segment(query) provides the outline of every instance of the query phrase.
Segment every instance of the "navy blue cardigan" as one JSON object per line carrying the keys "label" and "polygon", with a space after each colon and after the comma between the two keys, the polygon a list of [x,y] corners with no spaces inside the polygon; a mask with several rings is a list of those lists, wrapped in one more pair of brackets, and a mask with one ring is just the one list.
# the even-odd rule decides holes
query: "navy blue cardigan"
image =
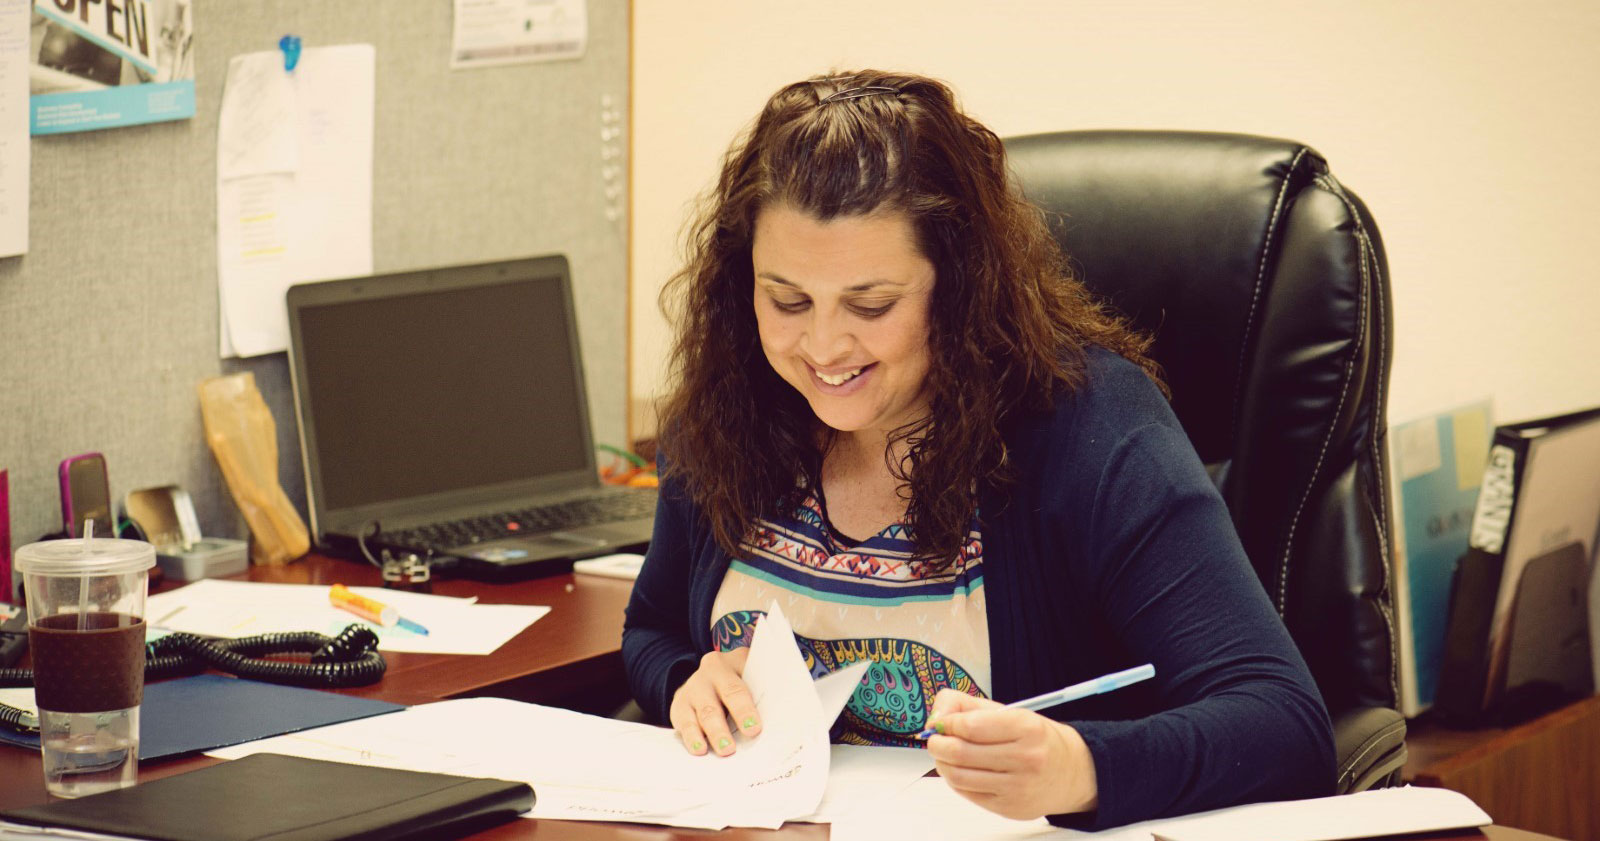
{"label": "navy blue cardigan", "polygon": [[[1094,829],[1248,802],[1333,794],[1335,767],[1329,716],[1302,659],[1247,560],[1223,503],[1166,401],[1140,369],[1112,353],[1090,351],[1087,386],[1058,400],[1053,410],[1017,418],[1005,439],[1019,479],[1002,489],[980,489],[979,505],[991,657],[992,697],[1005,703],[1149,661],[1157,669],[1154,681],[1047,711],[1080,731],[1094,759],[1099,792],[1098,811],[1085,816],[1051,816],[1054,823]],[[653,539],[627,611],[621,649],[632,692],[647,714],[663,722],[673,694],[710,648],[711,608],[729,561],[680,483],[670,477],[663,483]]]}

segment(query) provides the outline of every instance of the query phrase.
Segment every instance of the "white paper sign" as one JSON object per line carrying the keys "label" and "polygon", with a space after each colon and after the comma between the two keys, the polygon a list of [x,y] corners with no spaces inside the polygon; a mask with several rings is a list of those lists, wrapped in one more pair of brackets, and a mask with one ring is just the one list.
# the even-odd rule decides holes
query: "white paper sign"
{"label": "white paper sign", "polygon": [[579,58],[585,53],[587,38],[587,12],[584,0],[456,0],[451,66],[456,69],[482,66]]}

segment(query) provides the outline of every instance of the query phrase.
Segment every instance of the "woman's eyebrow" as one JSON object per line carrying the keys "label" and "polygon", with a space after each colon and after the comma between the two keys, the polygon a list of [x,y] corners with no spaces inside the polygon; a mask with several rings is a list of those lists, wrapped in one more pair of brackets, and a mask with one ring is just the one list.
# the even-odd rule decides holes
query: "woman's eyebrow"
{"label": "woman's eyebrow", "polygon": [[[902,288],[906,284],[882,279],[877,279],[848,287],[843,291],[851,293],[871,291],[880,287],[888,287],[892,289]],[[798,285],[774,273],[763,271],[756,274],[757,279],[769,280],[775,283],[795,289],[799,291]]]}

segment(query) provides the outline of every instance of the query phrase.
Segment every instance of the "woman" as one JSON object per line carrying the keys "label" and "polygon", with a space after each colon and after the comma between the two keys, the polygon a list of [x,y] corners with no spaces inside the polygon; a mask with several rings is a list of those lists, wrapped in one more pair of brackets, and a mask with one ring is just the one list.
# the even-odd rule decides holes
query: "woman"
{"label": "woman", "polygon": [[[940,732],[925,742],[943,778],[965,797],[1002,815],[1098,828],[1247,801],[1331,794],[1334,773],[1329,722],[1315,685],[1249,566],[1223,505],[1166,402],[1144,339],[1095,302],[1072,277],[1040,214],[1010,183],[999,138],[960,112],[949,89],[928,78],[870,71],[805,80],[778,91],[728,158],[692,236],[689,262],[668,290],[679,295],[675,390],[663,409],[664,480],[654,539],[628,609],[622,649],[634,694],[648,713],[672,724],[692,753],[732,753],[728,717],[750,737],[762,726],[739,676],[753,627],[772,598],[781,598],[813,674],[874,661],[832,735],[839,741],[910,745],[931,720]],[[1156,665],[1154,681],[1040,714],[999,706],[1145,661]]]}

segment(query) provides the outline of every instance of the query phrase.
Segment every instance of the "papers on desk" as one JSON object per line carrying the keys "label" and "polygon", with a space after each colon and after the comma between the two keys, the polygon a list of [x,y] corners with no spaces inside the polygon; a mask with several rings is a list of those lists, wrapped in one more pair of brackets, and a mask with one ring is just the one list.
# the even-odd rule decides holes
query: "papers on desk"
{"label": "papers on desk", "polygon": [[831,746],[827,786],[821,802],[812,814],[796,820],[813,823],[833,823],[843,819],[856,809],[875,809],[884,798],[891,798],[933,769],[934,763],[927,751],[919,748],[875,747],[837,744]]}
{"label": "papers on desk", "polygon": [[[776,828],[787,820],[833,819],[856,805],[879,806],[882,798],[932,768],[923,750],[893,748],[829,748],[826,733],[868,664],[862,663],[812,682],[785,618],[775,604],[757,628],[744,674],[762,718],[764,730],[756,739],[740,740],[732,757],[692,756],[672,730],[500,699],[482,698],[447,701],[415,707],[400,713],[273,738],[211,753],[229,759],[262,752],[525,781],[536,790],[535,818],[621,821],[716,829],[731,826]],[[862,804],[862,793],[871,793],[873,802]],[[840,773],[830,773],[837,758]]]}
{"label": "papers on desk", "polygon": [[[204,579],[174,590],[148,597],[146,620],[155,628],[223,638],[236,638],[263,633],[305,631],[334,635],[351,623],[364,621],[328,603],[328,586],[266,583]],[[550,607],[517,605],[479,605],[474,598],[454,598],[369,587],[350,587],[353,592],[395,607],[401,616],[428,629],[429,635],[417,634],[398,626],[382,627],[368,623],[378,634],[380,650],[394,652],[487,655],[549,612]]]}
{"label": "papers on desk", "polygon": [[[1055,828],[1042,818],[1030,821],[1014,821],[985,810],[961,797],[939,777],[924,777],[914,781],[895,796],[878,799],[871,808],[854,811],[833,822],[829,834],[830,841],[877,841],[886,838],[959,838],[965,841],[1008,841],[1012,839],[1096,837],[1088,833],[1079,833]],[[1127,841],[1151,841],[1147,830],[1142,834],[1126,836]],[[1119,841],[1123,841],[1124,835],[1106,835]]]}
{"label": "papers on desk", "polygon": [[1336,797],[1247,805],[1176,818],[1149,821],[1093,833],[1051,827],[1045,820],[1015,821],[993,814],[964,799],[937,778],[918,779],[897,797],[877,801],[871,809],[856,810],[830,828],[831,841],[875,841],[887,837],[961,838],[970,841],[1011,841],[1015,839],[1090,839],[1098,841],[1334,841],[1489,825],[1491,818],[1462,794],[1444,789],[1413,787],[1376,790]]}
{"label": "papers on desk", "polygon": [[1491,819],[1462,795],[1442,789],[1402,788],[1330,798],[1244,806],[1090,833],[1053,828],[1045,820],[1011,821],[969,803],[939,779],[922,776],[933,766],[924,750],[827,745],[827,732],[869,664],[861,663],[812,682],[783,613],[775,602],[757,628],[744,674],[765,727],[760,737],[740,740],[732,757],[689,755],[673,730],[496,698],[452,700],[217,750],[208,754],[225,760],[268,752],[368,765],[524,781],[533,786],[538,799],[528,818],[637,822],[710,829],[733,826],[775,828],[787,821],[828,821],[834,841],[913,837],[980,839],[1080,838],[1121,841],[1326,841],[1487,825]]}
{"label": "papers on desk", "polygon": [[1465,795],[1445,789],[1407,786],[1334,797],[1261,804],[1225,809],[1159,823],[1151,828],[1156,841],[1333,841],[1486,826],[1492,819]]}

